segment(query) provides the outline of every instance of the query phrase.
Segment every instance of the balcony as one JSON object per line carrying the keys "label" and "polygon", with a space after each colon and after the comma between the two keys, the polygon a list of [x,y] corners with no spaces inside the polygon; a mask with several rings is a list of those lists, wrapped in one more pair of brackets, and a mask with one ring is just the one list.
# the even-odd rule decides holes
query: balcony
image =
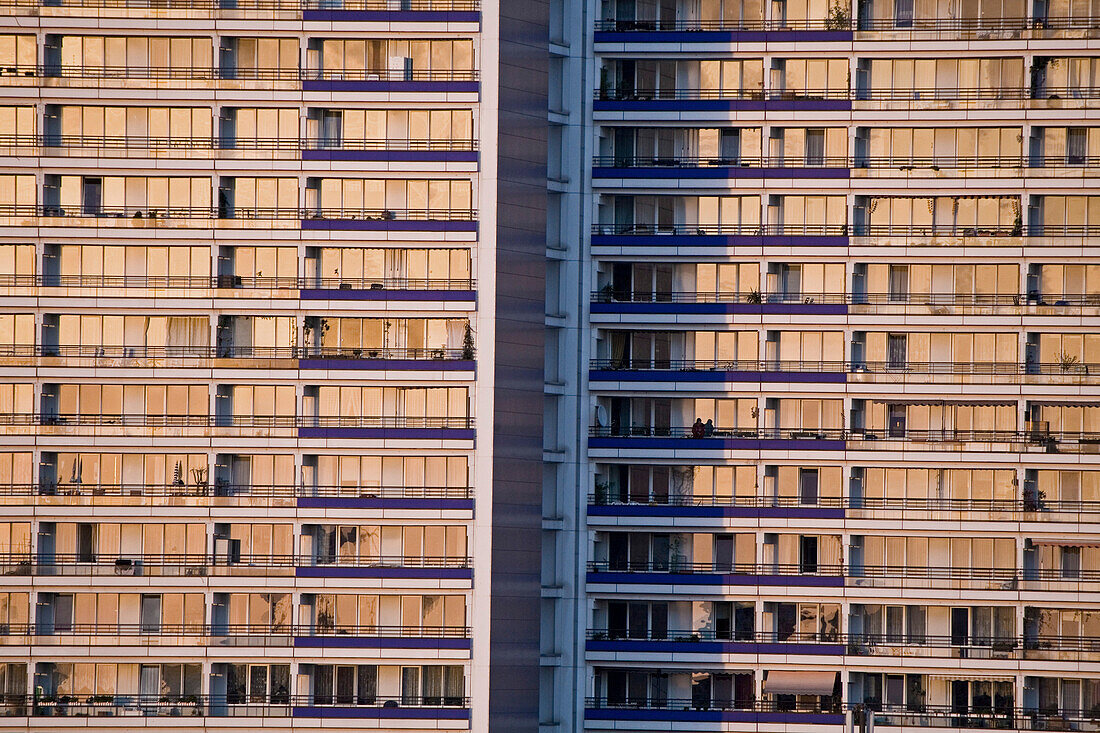
{"label": "balcony", "polygon": [[647,223],[601,223],[592,225],[592,246],[641,247],[713,246],[718,247],[749,246],[824,246],[847,247],[849,243],[849,228],[847,224],[795,224],[787,225],[678,223]]}
{"label": "balcony", "polygon": [[382,696],[339,696],[333,701],[320,701],[311,695],[183,695],[99,694],[88,696],[63,695],[59,696],[5,694],[0,700],[0,716],[61,717],[182,717],[377,718],[469,720],[469,698],[448,696],[422,697],[418,695]]}
{"label": "balcony", "polygon": [[169,290],[172,298],[283,298],[315,300],[360,300],[467,301],[472,304],[476,297],[476,281],[463,278],[343,277],[261,277],[242,275],[200,276],[92,275],[0,275],[0,289],[6,295],[44,297],[118,296],[142,298],[156,297]]}
{"label": "balcony", "polygon": [[586,651],[595,652],[720,654],[827,654],[831,655],[935,658],[939,659],[1100,661],[1100,638],[1076,636],[1068,637],[996,637],[959,639],[950,635],[923,634],[917,635],[892,634],[792,633],[781,637],[776,633],[709,629],[664,630],[641,633],[623,630],[588,629]]}
{"label": "balcony", "polygon": [[700,179],[758,178],[842,178],[927,177],[939,180],[951,177],[951,172],[982,171],[995,177],[1038,177],[1061,176],[1068,169],[1079,170],[1084,177],[1093,175],[1092,170],[1100,165],[1100,156],[965,156],[945,155],[890,157],[856,156],[739,156],[735,158],[689,155],[661,157],[624,155],[595,156],[593,163],[593,178]]}
{"label": "balcony", "polygon": [[817,111],[850,111],[852,96],[848,89],[780,90],[749,90],[677,87],[673,88],[614,88],[608,87],[594,91],[594,111],[646,112],[669,111],[782,111],[786,110]]}
{"label": "balcony", "polygon": [[347,207],[333,208],[261,207],[164,207],[98,206],[93,209],[80,208],[67,209],[59,205],[0,204],[0,217],[9,218],[8,226],[69,226],[102,228],[109,223],[117,228],[142,229],[171,228],[255,228],[258,222],[266,222],[267,227],[275,229],[329,229],[475,232],[477,228],[477,211],[472,209],[371,209]]}
{"label": "balcony", "polygon": [[71,158],[75,157],[155,159],[278,159],[289,160],[308,159],[319,160],[476,162],[478,146],[475,139],[346,139],[334,140],[311,138],[254,138],[226,139],[219,136],[155,137],[124,135],[75,135],[45,134],[41,135],[0,135],[0,150],[9,155]]}
{"label": "balcony", "polygon": [[844,724],[845,718],[840,701],[805,705],[764,700],[734,700],[656,697],[646,699],[630,698],[617,699],[609,696],[585,698],[585,720],[633,722],[660,721],[703,723],[732,722],[746,724],[828,725],[837,726]]}
{"label": "balcony", "polygon": [[350,20],[453,22],[476,22],[479,18],[480,0],[6,0],[3,4],[10,13],[18,15],[69,16],[83,16],[82,10],[91,10],[101,17],[138,17],[150,15],[161,18],[166,13],[187,13],[187,17],[196,12],[205,12],[219,16],[248,17],[254,14],[269,17],[271,13],[304,14],[306,20],[319,19],[314,13],[324,13],[326,18],[342,21],[347,13]]}
{"label": "balcony", "polygon": [[45,506],[59,505],[66,506],[106,504],[112,505],[195,506],[255,506],[272,505],[323,508],[327,507],[377,509],[389,508],[473,510],[473,491],[471,487],[407,486],[369,486],[274,484],[234,484],[217,478],[212,484],[205,479],[198,483],[186,483],[181,479],[179,483],[163,484],[94,482],[90,481],[0,485],[0,504],[33,504]]}
{"label": "balcony", "polygon": [[817,496],[812,502],[801,497],[759,496],[640,495],[632,496],[628,493],[598,487],[588,498],[589,517],[607,516],[620,518],[639,517],[641,522],[650,516],[689,517],[780,517],[964,521],[1051,522],[1089,523],[1100,521],[1100,501],[1058,501],[1026,496],[1020,499],[970,499],[848,496],[838,497]]}
{"label": "balcony", "polygon": [[237,554],[140,554],[121,556],[94,553],[40,553],[36,555],[12,553],[0,558],[0,575],[47,577],[183,577],[204,578],[209,576],[338,577],[443,578],[468,579],[472,576],[472,557],[405,555],[336,558],[309,554],[272,555],[268,554],[243,555]]}
{"label": "balcony", "polygon": [[697,563],[676,558],[669,560],[643,561],[588,561],[588,583],[627,585],[637,584],[648,585],[659,584],[741,586],[794,586],[952,590],[1023,591],[1045,592],[1053,590],[1090,593],[1099,590],[1100,571],[1083,570],[1066,573],[1059,569],[1033,569],[921,566],[826,565],[819,563]]}
{"label": "balcony", "polygon": [[595,23],[595,43],[711,43],[717,40],[758,41],[807,40],[822,41],[852,39],[863,41],[903,39],[938,40],[985,40],[1078,37],[1093,37],[1099,20],[1092,16],[1064,17],[986,17],[976,18],[936,17],[858,18],[854,23],[842,13],[827,18],[788,20],[718,20],[668,19],[626,20],[602,19]]}
{"label": "balcony", "polygon": [[646,450],[658,449],[675,450],[841,450],[1031,453],[1100,454],[1100,433],[1083,431],[997,430],[923,430],[899,428],[871,430],[824,428],[734,428],[717,426],[709,434],[695,435],[692,427],[651,426],[636,425],[619,427],[591,426],[589,432],[589,448],[594,449],[612,448]]}
{"label": "balcony", "polygon": [[[1100,381],[1100,363],[976,362],[922,362],[903,360],[875,361],[819,360],[782,361],[770,359],[762,360],[647,359],[632,357],[628,359],[594,359],[590,361],[589,379],[593,382],[620,382],[625,389],[633,382],[668,383],[668,389],[677,389],[680,382],[702,383],[753,382],[800,382],[867,384],[927,384],[954,383],[977,384],[1088,384]],[[660,390],[659,386],[646,389]]]}
{"label": "balcony", "polygon": [[441,370],[473,370],[475,353],[472,348],[402,348],[396,347],[358,348],[299,346],[272,347],[220,345],[216,346],[178,346],[0,345],[0,358],[9,365],[30,364],[45,366],[100,367],[160,367],[229,368],[304,369],[317,368],[340,369],[422,369],[427,366]]}
{"label": "balcony", "polygon": [[390,626],[386,625],[336,626],[277,624],[149,624],[71,623],[60,627],[55,623],[51,629],[40,624],[10,625],[0,628],[0,645],[86,646],[201,646],[232,647],[237,646],[292,649],[298,647],[320,648],[357,647],[437,649],[469,649],[471,631],[468,627],[446,626]]}
{"label": "balcony", "polygon": [[608,285],[590,295],[592,314],[617,313],[644,314],[776,314],[813,313],[823,315],[871,314],[970,315],[1100,315],[1100,294],[1058,293],[985,294],[923,293],[874,293],[762,292],[751,290],[746,292],[652,291],[616,291]]}
{"label": "balcony", "polygon": [[33,78],[36,85],[55,86],[83,86],[84,80],[95,80],[97,86],[112,86],[111,82],[124,83],[129,80],[144,80],[154,82],[194,82],[232,85],[236,82],[280,82],[297,84],[316,84],[328,82],[349,82],[359,84],[355,88],[360,90],[397,91],[477,91],[479,75],[478,70],[458,70],[352,69],[330,70],[322,69],[241,67],[231,68],[186,66],[135,66],[76,65],[53,63],[33,65],[4,67],[0,79]]}

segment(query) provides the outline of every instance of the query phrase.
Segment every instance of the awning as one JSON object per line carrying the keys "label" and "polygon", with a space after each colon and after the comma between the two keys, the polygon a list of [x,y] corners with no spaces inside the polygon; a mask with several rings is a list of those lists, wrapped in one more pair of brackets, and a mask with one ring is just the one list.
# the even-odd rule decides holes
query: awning
{"label": "awning", "polygon": [[763,685],[763,692],[770,694],[815,695],[833,695],[838,672],[806,671],[769,671]]}
{"label": "awning", "polygon": [[1015,682],[1014,676],[998,675],[971,674],[963,672],[957,672],[952,674],[932,674],[927,676],[931,679],[957,681],[980,681],[1003,682]]}
{"label": "awning", "polygon": [[1028,400],[1028,404],[1033,406],[1052,407],[1086,407],[1091,408],[1100,407],[1100,402],[1096,401],[1072,401],[1072,397],[1068,397],[1056,401],[1047,399]]}
{"label": "awning", "polygon": [[1053,540],[1032,540],[1031,544],[1035,546],[1048,546],[1071,547],[1100,547],[1100,540],[1065,540],[1055,539]]}

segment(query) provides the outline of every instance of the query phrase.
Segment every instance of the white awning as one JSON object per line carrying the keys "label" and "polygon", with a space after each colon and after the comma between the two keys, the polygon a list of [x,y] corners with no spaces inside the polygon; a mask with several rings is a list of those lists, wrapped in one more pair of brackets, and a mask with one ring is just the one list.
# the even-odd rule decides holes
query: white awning
{"label": "white awning", "polygon": [[1041,539],[1030,541],[1035,546],[1050,546],[1073,547],[1100,547],[1100,540],[1082,540],[1060,539]]}
{"label": "white awning", "polygon": [[946,674],[934,674],[928,675],[929,679],[956,681],[981,681],[1004,682],[1015,682],[1014,676],[973,674],[961,672]]}
{"label": "white awning", "polygon": [[815,695],[833,695],[838,672],[808,671],[769,671],[767,677],[764,681],[763,692],[771,694]]}

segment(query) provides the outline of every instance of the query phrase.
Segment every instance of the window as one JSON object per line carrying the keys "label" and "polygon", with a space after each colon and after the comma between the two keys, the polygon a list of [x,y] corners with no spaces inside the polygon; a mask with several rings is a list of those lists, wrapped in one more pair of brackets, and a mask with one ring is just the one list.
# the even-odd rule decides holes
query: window
{"label": "window", "polygon": [[1068,128],[1066,140],[1066,165],[1083,165],[1086,163],[1088,154],[1088,128]]}
{"label": "window", "polygon": [[806,129],[805,146],[805,164],[808,166],[818,166],[825,165],[825,129]]}
{"label": "window", "polygon": [[906,368],[907,364],[907,334],[887,334],[887,369],[892,370],[902,370]]}

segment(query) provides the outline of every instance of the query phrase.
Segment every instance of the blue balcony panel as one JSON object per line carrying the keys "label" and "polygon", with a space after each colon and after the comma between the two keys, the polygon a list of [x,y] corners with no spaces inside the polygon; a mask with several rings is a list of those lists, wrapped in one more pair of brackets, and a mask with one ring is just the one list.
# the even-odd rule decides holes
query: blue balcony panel
{"label": "blue balcony panel", "polygon": [[456,290],[409,290],[387,289],[379,289],[304,289],[300,291],[300,298],[304,300],[383,300],[406,301],[476,301],[476,291]]}
{"label": "blue balcony panel", "polygon": [[363,359],[332,359],[318,358],[316,359],[299,359],[299,369],[354,370],[431,371],[474,371],[476,361],[460,359]]}
{"label": "blue balcony panel", "polygon": [[767,654],[790,655],[828,655],[843,656],[846,650],[843,644],[777,643],[736,641],[610,640],[588,640],[586,644],[586,650],[594,652],[623,652],[638,653],[642,652],[688,654]]}
{"label": "blue balcony panel", "polygon": [[295,568],[295,577],[304,578],[390,578],[436,580],[471,580],[473,572],[470,568],[412,567],[364,567],[329,565],[301,566]]}
{"label": "blue balcony panel", "polygon": [[805,303],[765,303],[761,304],[739,303],[688,303],[654,302],[637,303],[621,302],[595,302],[590,305],[591,314],[654,315],[668,314],[673,315],[789,315],[804,314],[827,315],[847,315],[849,311],[847,304]]}
{"label": "blue balcony panel", "polygon": [[682,382],[705,383],[728,382],[787,383],[845,383],[847,374],[843,372],[792,372],[784,371],[766,372],[744,371],[706,370],[693,371],[683,370],[589,370],[589,381],[634,382]]}
{"label": "blue balcony panel", "polygon": [[735,438],[714,437],[710,438],[646,437],[590,437],[589,442],[589,449],[689,450],[750,450],[754,451],[775,450],[787,450],[842,451],[846,449],[846,440],[838,439]]}
{"label": "blue balcony panel", "polygon": [[442,151],[420,150],[340,150],[311,149],[302,151],[302,160],[331,161],[379,161],[402,162],[468,162],[475,163],[479,160],[477,151]]}
{"label": "blue balcony panel", "polygon": [[786,179],[850,179],[850,170],[846,168],[832,167],[770,167],[766,168],[739,166],[689,167],[691,166],[633,167],[628,168],[600,167],[593,167],[593,178],[634,179],[726,179],[757,178]]}
{"label": "blue balcony panel", "polygon": [[587,720],[621,721],[628,722],[659,722],[663,721],[700,723],[713,722],[736,722],[750,724],[785,724],[794,726],[807,725],[828,725],[837,726],[845,724],[845,715],[838,713],[762,712],[729,710],[679,710],[612,708],[587,708],[584,715]]}
{"label": "blue balcony panel", "polygon": [[468,650],[472,649],[472,641],[467,638],[374,637],[354,636],[309,636],[294,638],[294,646],[298,648],[329,648],[394,649],[435,649]]}
{"label": "blue balcony panel", "polygon": [[616,235],[594,234],[592,238],[592,246],[625,247],[644,247],[648,246],[671,247],[723,247],[727,248],[744,247],[849,247],[849,239],[847,235],[746,235],[690,234],[620,234]]}
{"label": "blue balcony panel", "polygon": [[470,709],[460,708],[394,707],[324,706],[295,706],[292,710],[292,717],[313,718],[383,719],[427,719],[470,720]]}
{"label": "blue balcony panel", "polygon": [[586,576],[586,582],[596,584],[643,585],[689,585],[785,587],[789,586],[808,587],[843,587],[845,579],[841,576],[825,575],[761,575],[739,574],[631,572],[589,571]]}
{"label": "blue balcony panel", "polygon": [[753,507],[723,506],[624,504],[590,504],[587,511],[589,516],[632,517],[741,518],[845,519],[844,509],[806,506]]}

